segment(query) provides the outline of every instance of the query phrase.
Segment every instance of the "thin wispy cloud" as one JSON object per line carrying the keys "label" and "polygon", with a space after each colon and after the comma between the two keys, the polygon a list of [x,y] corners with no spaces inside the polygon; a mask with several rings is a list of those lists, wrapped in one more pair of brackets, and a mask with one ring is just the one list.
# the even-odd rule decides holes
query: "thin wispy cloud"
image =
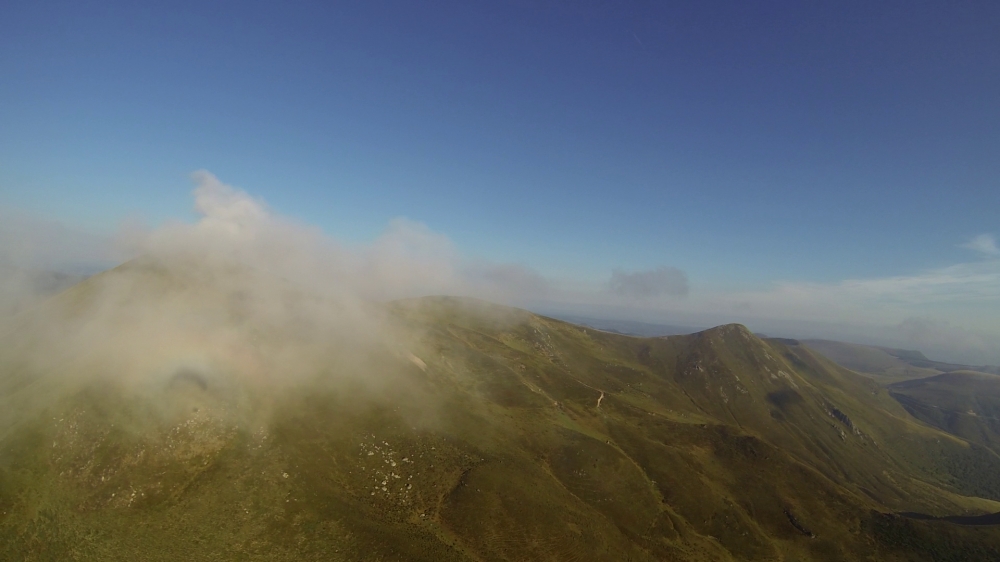
{"label": "thin wispy cloud", "polygon": [[862,340],[874,336],[886,343],[920,349],[929,355],[957,362],[1000,364],[1000,260],[984,259],[910,274],[876,278],[849,279],[830,283],[800,282],[780,282],[765,290],[707,294],[695,304],[696,309],[721,313],[735,310],[734,305],[738,303],[746,307],[743,321],[756,322],[763,326],[803,326],[806,321],[811,324],[812,335],[824,336],[822,325],[838,326],[838,337],[851,337]]}
{"label": "thin wispy cloud", "polygon": [[794,300],[809,299],[820,303],[832,300],[848,299],[862,305],[873,303],[896,304],[928,304],[942,302],[1000,300],[1000,263],[988,262],[958,264],[917,274],[865,279],[851,279],[832,284],[796,283],[779,284],[779,293]]}
{"label": "thin wispy cloud", "polygon": [[910,316],[932,313],[987,330],[996,330],[1000,309],[1000,261],[990,260],[978,262],[963,263],[913,274],[880,278],[850,279],[832,283],[794,282],[780,282],[768,290],[717,295],[723,301],[748,303],[758,315],[780,318],[807,318],[818,321],[824,321],[895,324]]}
{"label": "thin wispy cloud", "polygon": [[993,235],[984,233],[977,236],[960,246],[964,248],[973,250],[981,254],[986,257],[993,258],[1000,257],[1000,249],[997,245],[996,239]]}
{"label": "thin wispy cloud", "polygon": [[780,281],[765,288],[750,290],[719,290],[700,286],[683,299],[649,299],[641,296],[656,293],[657,280],[665,281],[669,276],[615,272],[603,291],[578,290],[569,295],[559,292],[556,296],[566,298],[566,313],[640,320],[650,322],[708,326],[728,322],[744,322],[756,330],[795,337],[827,337],[921,349],[938,359],[978,364],[1000,364],[1000,260],[990,259],[992,246],[980,238],[977,248],[985,258],[904,275],[847,279],[831,282]]}

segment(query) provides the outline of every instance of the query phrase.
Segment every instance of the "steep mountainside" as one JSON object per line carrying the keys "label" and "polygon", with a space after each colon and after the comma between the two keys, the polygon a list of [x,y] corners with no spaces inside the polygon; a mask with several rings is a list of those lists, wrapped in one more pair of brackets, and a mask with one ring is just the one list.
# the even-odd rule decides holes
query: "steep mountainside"
{"label": "steep mountainside", "polygon": [[[762,340],[737,324],[685,336],[646,339],[611,334],[469,299],[429,298],[395,302],[383,309],[377,331],[361,325],[348,305],[337,305],[352,327],[348,332],[317,323],[310,313],[320,305],[296,294],[285,295],[282,307],[301,311],[290,318],[250,313],[247,293],[221,295],[203,290],[197,278],[147,267],[122,286],[111,271],[69,291],[5,336],[0,366],[0,397],[8,414],[0,435],[0,559],[9,560],[801,560],[960,560],[1000,558],[1000,532],[890,515],[913,511],[938,517],[1000,512],[1000,456],[915,420],[874,381],[836,365],[792,341]],[[154,306],[154,327],[128,312],[150,292],[153,303],[172,302],[173,321]],[[141,334],[109,355],[93,340],[56,329],[64,324],[106,339]],[[114,286],[116,313],[91,317],[87,311],[106,285]],[[65,349],[48,352],[53,330]]]}

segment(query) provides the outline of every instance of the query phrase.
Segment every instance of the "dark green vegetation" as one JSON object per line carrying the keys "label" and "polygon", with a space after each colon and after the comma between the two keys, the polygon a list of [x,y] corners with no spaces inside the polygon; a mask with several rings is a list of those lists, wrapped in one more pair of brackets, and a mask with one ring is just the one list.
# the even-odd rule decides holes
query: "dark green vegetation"
{"label": "dark green vegetation", "polygon": [[1000,457],[914,419],[874,381],[831,363],[802,345],[758,338],[737,324],[685,336],[648,339],[611,334],[472,300],[430,298],[393,303],[388,316],[398,333],[407,334],[358,363],[334,360],[311,377],[260,382],[240,376],[248,354],[236,352],[230,366],[205,370],[189,366],[131,385],[111,375],[54,392],[56,382],[30,374],[14,352],[32,348],[22,335],[9,333],[0,384],[6,404],[29,403],[41,391],[53,398],[20,416],[0,434],[0,560],[967,560],[1000,558],[1000,534],[991,527],[969,527],[883,515],[894,512],[976,516],[1000,510]]}

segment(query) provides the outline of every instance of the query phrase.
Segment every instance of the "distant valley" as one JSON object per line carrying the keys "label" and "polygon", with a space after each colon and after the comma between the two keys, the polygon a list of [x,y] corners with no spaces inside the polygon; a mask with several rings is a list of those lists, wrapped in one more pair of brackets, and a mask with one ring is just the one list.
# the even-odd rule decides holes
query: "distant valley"
{"label": "distant valley", "polygon": [[802,342],[841,365],[872,377],[885,384],[957,371],[973,371],[1000,375],[1000,366],[974,366],[934,361],[927,358],[920,351],[899,349],[816,339],[807,339]]}

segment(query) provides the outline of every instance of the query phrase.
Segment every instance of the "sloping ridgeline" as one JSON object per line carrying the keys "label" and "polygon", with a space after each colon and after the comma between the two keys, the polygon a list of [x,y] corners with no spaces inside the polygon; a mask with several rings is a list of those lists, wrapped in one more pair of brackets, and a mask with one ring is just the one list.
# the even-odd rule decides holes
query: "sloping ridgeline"
{"label": "sloping ridgeline", "polygon": [[[5,403],[34,401],[42,390],[53,399],[8,421],[0,442],[0,560],[789,560],[959,560],[1000,558],[1000,532],[889,515],[896,512],[973,516],[1000,511],[1000,459],[915,419],[872,380],[836,366],[796,343],[760,339],[736,324],[685,336],[646,339],[606,333],[470,299],[429,298],[392,303],[387,311],[396,328],[410,335],[405,349],[388,347],[363,365],[390,378],[382,385],[340,373],[357,367],[335,357],[313,377],[279,388],[258,386],[239,376],[244,354],[204,372],[189,366],[136,390],[106,379],[53,391],[55,383],[17,359],[17,350],[31,348],[24,335],[9,334],[0,379]],[[955,467],[980,466],[972,476]]]}
{"label": "sloping ridgeline", "polygon": [[896,399],[914,416],[929,424],[996,452],[1000,452],[1000,376],[988,373],[960,370],[931,377],[896,383],[888,387],[890,394]]}

